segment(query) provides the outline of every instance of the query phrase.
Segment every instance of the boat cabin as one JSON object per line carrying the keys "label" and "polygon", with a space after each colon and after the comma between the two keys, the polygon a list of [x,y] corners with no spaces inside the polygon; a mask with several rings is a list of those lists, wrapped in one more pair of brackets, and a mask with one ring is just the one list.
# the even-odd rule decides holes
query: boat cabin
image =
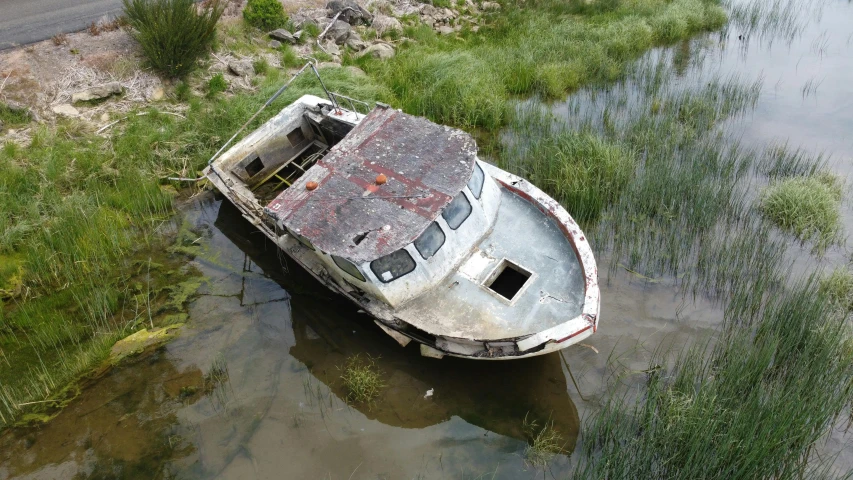
{"label": "boat cabin", "polygon": [[287,231],[320,257],[337,284],[371,294],[393,308],[434,287],[456,267],[493,225],[500,202],[499,188],[477,161],[475,143],[468,134],[386,107],[378,107],[366,116],[337,146],[266,206],[265,213],[279,229]]}

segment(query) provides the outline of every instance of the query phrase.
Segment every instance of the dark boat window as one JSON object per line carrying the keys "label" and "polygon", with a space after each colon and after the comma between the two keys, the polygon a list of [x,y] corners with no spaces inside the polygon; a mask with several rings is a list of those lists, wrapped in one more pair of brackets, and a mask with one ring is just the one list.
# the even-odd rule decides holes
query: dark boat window
{"label": "dark boat window", "polygon": [[447,206],[442,213],[442,217],[447,221],[448,225],[451,229],[456,230],[468,217],[472,211],[472,207],[470,203],[461,191]]}
{"label": "dark boat window", "polygon": [[484,173],[480,166],[475,162],[474,169],[472,176],[467,185],[469,189],[475,198],[479,199],[481,195],[484,182]]}
{"label": "dark boat window", "polygon": [[303,133],[301,127],[298,127],[289,133],[288,132],[287,137],[291,145],[291,146],[295,147],[299,145],[304,142],[305,138]]}
{"label": "dark boat window", "polygon": [[249,177],[253,177],[259,173],[264,169],[264,165],[259,156],[255,156],[255,158],[245,166],[246,173]]}
{"label": "dark boat window", "polygon": [[415,247],[425,261],[426,260],[433,256],[442,246],[445,242],[446,236],[437,222],[433,222],[414,242]]}
{"label": "dark boat window", "polygon": [[416,263],[409,253],[404,249],[400,249],[390,254],[373,261],[370,265],[372,271],[382,282],[387,283],[409,273],[415,269]]}
{"label": "dark boat window", "polygon": [[342,270],[348,274],[361,282],[365,282],[365,278],[354,264],[340,257],[331,254],[332,261]]}

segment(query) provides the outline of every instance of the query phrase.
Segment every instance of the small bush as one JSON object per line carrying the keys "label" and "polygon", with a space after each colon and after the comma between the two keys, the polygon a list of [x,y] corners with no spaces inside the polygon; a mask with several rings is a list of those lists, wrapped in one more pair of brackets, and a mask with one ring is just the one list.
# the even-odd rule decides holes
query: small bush
{"label": "small bush", "polygon": [[243,12],[244,20],[250,25],[265,31],[276,30],[274,29],[282,28],[287,24],[288,18],[285,14],[281,3],[277,0],[249,0]]}
{"label": "small bush", "polygon": [[253,61],[253,68],[256,73],[260,75],[266,75],[269,69],[269,64],[266,58],[260,58]]}
{"label": "small bush", "polygon": [[178,83],[175,87],[175,95],[178,100],[184,102],[189,100],[191,96],[191,89],[188,83],[182,81]]}
{"label": "small bush", "polygon": [[378,396],[380,391],[384,386],[380,373],[375,360],[368,354],[365,360],[358,354],[348,358],[343,368],[343,373],[341,377],[348,391],[347,400],[356,403],[370,403]]}
{"label": "small bush", "polygon": [[124,11],[130,26],[134,29],[133,36],[139,42],[148,61],[154,69],[169,77],[182,77],[197,67],[197,61],[209,48],[215,37],[215,27],[224,9],[225,3],[219,0],[212,0],[199,13],[193,0],[124,0]]}
{"label": "small bush", "polygon": [[221,73],[219,73],[210,78],[207,85],[208,89],[208,96],[212,97],[219,93],[223,92],[228,89],[228,84]]}
{"label": "small bush", "polygon": [[319,27],[316,23],[310,22],[312,23],[305,23],[302,28],[303,34],[302,40],[306,40],[306,36],[312,38],[316,38],[321,32]]}
{"label": "small bush", "polygon": [[835,270],[827,277],[821,280],[820,285],[821,292],[827,296],[825,297],[835,304],[840,308],[848,312],[853,312],[853,273],[848,268],[840,267]]}
{"label": "small bush", "polygon": [[814,240],[817,247],[822,248],[838,240],[841,231],[840,204],[842,193],[842,187],[838,178],[830,174],[819,174],[814,176],[789,178],[772,184],[764,190],[761,197],[760,206],[762,213],[781,228],[792,233],[803,242]]}
{"label": "small bush", "polygon": [[56,46],[64,45],[68,43],[67,36],[65,33],[60,33],[58,34],[53,36],[51,40],[52,40],[53,44]]}
{"label": "small bush", "polygon": [[92,22],[87,29],[88,32],[90,36],[97,36],[99,35],[101,31],[98,25],[94,22]]}
{"label": "small bush", "polygon": [[297,67],[302,65],[306,62],[299,58],[294,49],[289,45],[282,45],[281,49],[281,64],[285,67],[292,68]]}

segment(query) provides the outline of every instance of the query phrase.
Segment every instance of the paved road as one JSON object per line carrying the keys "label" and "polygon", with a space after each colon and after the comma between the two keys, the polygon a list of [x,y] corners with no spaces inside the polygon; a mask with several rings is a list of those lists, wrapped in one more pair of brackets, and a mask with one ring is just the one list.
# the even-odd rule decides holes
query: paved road
{"label": "paved road", "polygon": [[0,0],[0,50],[48,39],[58,33],[78,31],[105,15],[117,15],[122,9],[122,0]]}

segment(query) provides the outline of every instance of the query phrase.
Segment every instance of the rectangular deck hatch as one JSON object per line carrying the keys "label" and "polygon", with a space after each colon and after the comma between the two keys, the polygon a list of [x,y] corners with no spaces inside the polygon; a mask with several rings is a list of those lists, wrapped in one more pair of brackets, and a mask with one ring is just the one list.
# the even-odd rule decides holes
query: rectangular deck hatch
{"label": "rectangular deck hatch", "polygon": [[510,261],[504,259],[495,269],[484,284],[488,288],[495,293],[507,300],[512,301],[524,287],[533,274],[520,266]]}

